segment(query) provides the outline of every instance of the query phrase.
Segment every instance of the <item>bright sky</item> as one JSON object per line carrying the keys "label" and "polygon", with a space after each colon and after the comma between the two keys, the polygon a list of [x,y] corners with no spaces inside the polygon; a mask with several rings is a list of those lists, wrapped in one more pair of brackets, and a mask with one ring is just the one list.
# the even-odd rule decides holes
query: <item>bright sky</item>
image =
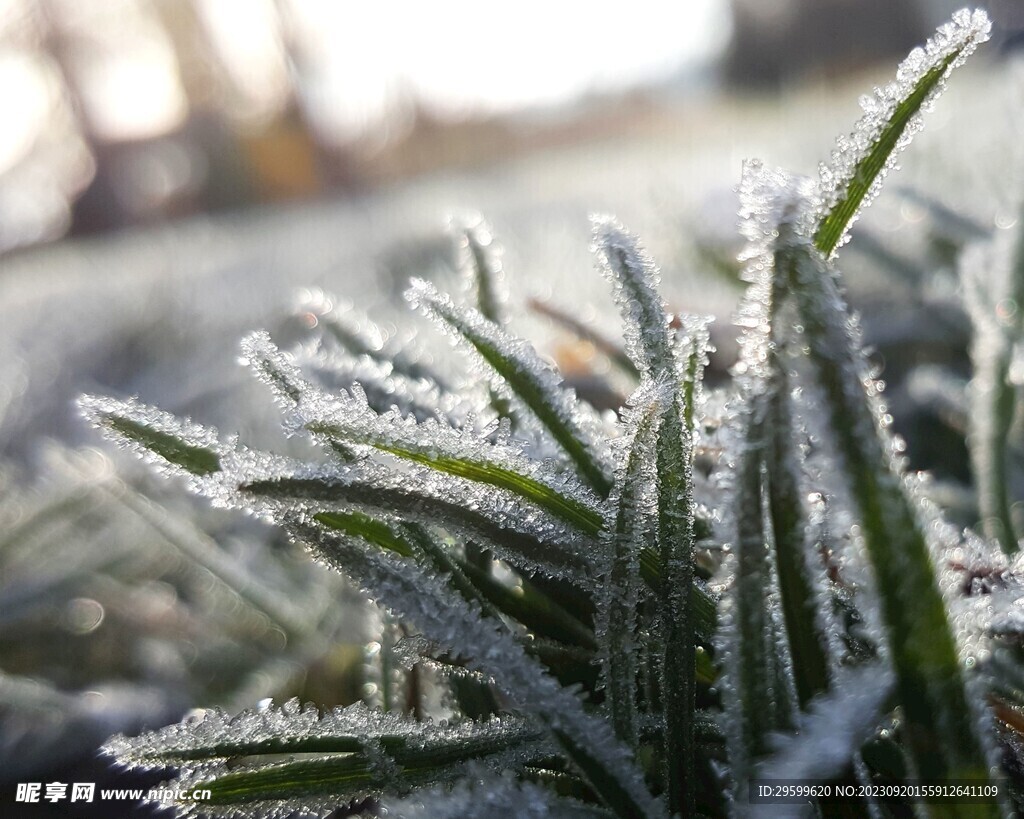
{"label": "bright sky", "polygon": [[516,3],[483,3],[478,0],[449,0],[435,3],[409,2],[340,3],[330,0],[291,0],[291,7],[315,62],[320,64],[319,83],[309,90],[307,99],[315,115],[332,130],[351,131],[377,120],[394,95],[408,88],[437,108],[453,111],[506,110],[517,106],[556,103],[588,90],[621,87],[705,62],[723,49],[729,37],[728,0],[642,0],[578,3],[526,0]]}

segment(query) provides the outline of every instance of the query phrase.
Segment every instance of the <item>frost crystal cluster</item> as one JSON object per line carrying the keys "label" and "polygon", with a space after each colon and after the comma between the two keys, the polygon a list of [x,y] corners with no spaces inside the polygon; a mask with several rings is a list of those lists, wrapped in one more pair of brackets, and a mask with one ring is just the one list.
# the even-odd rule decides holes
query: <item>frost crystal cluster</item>
{"label": "frost crystal cluster", "polygon": [[[611,218],[594,219],[594,252],[621,309],[625,343],[609,355],[636,379],[618,414],[601,415],[576,396],[554,367],[508,329],[505,274],[488,227],[472,220],[455,229],[466,285],[457,299],[414,280],[406,299],[454,343],[465,380],[412,346],[386,341],[371,322],[316,296],[317,329],[295,350],[282,351],[265,332],[244,341],[243,359],[276,396],[287,431],[317,444],[321,457],[303,462],[251,449],[233,438],[132,401],[87,397],[80,404],[89,421],[217,505],[247,511],[276,525],[363,591],[406,636],[380,643],[396,675],[442,695],[434,714],[359,704],[325,713],[294,701],[230,715],[210,710],[144,737],[113,737],[106,748],[122,765],[180,769],[179,784],[211,791],[210,801],[175,804],[180,815],[259,816],[322,815],[347,804],[383,816],[742,816],[759,812],[750,791],[756,779],[813,779],[838,784],[969,783],[996,795],[956,803],[923,789],[840,804],[823,797],[779,810],[880,815],[999,816],[1011,812],[1024,779],[1023,583],[1012,522],[995,500],[981,503],[997,518],[978,533],[956,530],[928,498],[927,480],[905,475],[903,455],[833,259],[858,211],[871,200],[950,74],[988,35],[985,14],[963,11],[900,66],[895,82],[863,100],[864,116],[814,181],[748,162],[740,188],[747,295],[739,310],[740,354],[730,387],[707,391],[702,384],[710,347],[706,319],[672,314],[659,293],[660,271],[635,237]],[[1020,333],[1018,321],[978,336],[998,360],[978,375],[979,402],[997,386],[1005,402]],[[1004,260],[1006,289],[1017,294],[1021,256],[999,246],[975,252]],[[999,429],[982,433],[981,470],[998,454]],[[978,484],[997,500],[1006,489],[998,474]],[[984,325],[988,291],[974,300]]]}

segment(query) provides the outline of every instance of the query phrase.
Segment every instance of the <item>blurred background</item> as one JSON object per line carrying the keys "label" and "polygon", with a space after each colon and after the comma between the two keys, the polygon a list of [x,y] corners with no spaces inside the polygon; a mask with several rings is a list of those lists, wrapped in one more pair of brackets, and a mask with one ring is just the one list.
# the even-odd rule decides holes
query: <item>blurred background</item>
{"label": "blurred background", "polygon": [[[735,91],[772,93],[797,84],[833,79],[900,56],[928,35],[958,4],[944,0],[762,0],[694,0],[671,10],[655,0],[637,0],[627,12],[597,3],[587,15],[561,4],[526,3],[514,10],[499,4],[448,2],[429,9],[420,4],[335,2],[312,0],[1,0],[0,16],[0,251],[194,214],[289,200],[353,196],[431,173],[490,165],[537,152],[685,127],[711,98]],[[1024,27],[1024,10],[1009,0],[996,0],[992,8],[1004,46]]]}
{"label": "blurred background", "polygon": [[[481,210],[505,247],[504,264],[516,306],[535,299],[549,309],[516,311],[515,321],[583,392],[599,363],[593,350],[545,312],[616,326],[610,300],[589,256],[588,213],[612,211],[643,238],[663,267],[671,307],[718,315],[714,377],[722,377],[733,353],[728,319],[738,297],[735,185],[746,157],[810,174],[858,117],[857,96],[891,78],[895,64],[961,4],[944,0],[634,0],[630,3],[335,2],[331,0],[0,0],[0,804],[9,804],[15,782],[111,780],[94,750],[110,733],[158,727],[199,706],[241,710],[267,697],[402,707],[404,683],[379,659],[403,631],[266,527],[201,505],[107,447],[79,419],[72,403],[83,392],[132,396],[279,450],[295,445],[279,437],[274,403],[236,364],[239,337],[266,326],[283,345],[299,337],[330,306],[386,340],[405,334],[409,321],[400,294],[413,274],[451,285],[456,259],[446,220]],[[952,84],[888,192],[868,214],[844,262],[914,465],[936,470],[948,507],[970,520],[962,402],[970,327],[961,304],[955,261],[964,244],[1017,223],[1007,162],[1021,142],[1020,87],[1011,60],[1024,32],[1024,7],[1014,0],[991,0],[994,40]],[[22,806],[26,816],[67,815],[68,805]],[[73,815],[115,816],[109,803]]]}

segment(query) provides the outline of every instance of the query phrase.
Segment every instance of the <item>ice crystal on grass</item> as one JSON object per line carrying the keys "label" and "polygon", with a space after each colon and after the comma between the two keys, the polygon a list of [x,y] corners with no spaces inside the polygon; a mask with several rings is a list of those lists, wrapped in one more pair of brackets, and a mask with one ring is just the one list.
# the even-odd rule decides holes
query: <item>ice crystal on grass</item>
{"label": "ice crystal on grass", "polygon": [[271,471],[267,460],[247,458],[238,462],[239,472],[226,483],[204,486],[205,493],[224,503],[272,515],[288,510],[307,511],[359,510],[373,517],[393,518],[445,529],[485,544],[515,565],[524,565],[532,571],[585,584],[593,573],[585,551],[595,549],[597,543],[558,521],[539,514],[524,514],[518,499],[478,488],[462,480],[417,467],[397,474],[371,461],[333,469],[277,461]]}
{"label": "ice crystal on grass", "polygon": [[400,761],[404,754],[421,753],[430,746],[458,745],[472,756],[519,743],[540,740],[541,734],[521,719],[513,717],[493,718],[485,723],[463,722],[440,724],[417,721],[408,716],[371,710],[360,703],[322,713],[316,708],[293,699],[276,708],[262,708],[232,716],[215,709],[207,709],[193,719],[135,738],[118,735],[107,742],[103,751],[116,757],[121,763],[147,769],[161,769],[171,764],[204,762],[258,754],[363,753],[367,744],[373,742]]}
{"label": "ice crystal on grass", "polygon": [[457,306],[428,283],[416,279],[407,293],[408,302],[442,325],[455,341],[469,347],[483,363],[482,374],[493,382],[494,388],[505,398],[520,402],[558,443],[579,471],[581,478],[599,493],[606,495],[611,487],[611,464],[603,434],[592,414],[576,402],[574,392],[563,385],[558,375],[538,355],[529,343],[510,335],[474,310]]}
{"label": "ice crystal on grass", "polygon": [[914,49],[898,68],[894,81],[861,98],[863,115],[849,136],[839,138],[829,164],[822,163],[819,170],[820,183],[819,228],[815,236],[816,244],[827,256],[847,241],[850,228],[863,208],[870,204],[881,189],[888,171],[896,167],[899,153],[906,148],[923,125],[922,112],[927,112],[944,88],[946,80],[953,70],[964,63],[979,45],[988,39],[991,26],[985,11],[964,9],[956,13],[950,22],[941,27],[923,48]]}
{"label": "ice crystal on grass", "polygon": [[594,247],[606,276],[612,284],[614,294],[624,316],[627,351],[639,371],[649,373],[655,369],[664,369],[672,367],[673,358],[669,344],[670,334],[670,317],[658,290],[660,275],[653,261],[633,237],[615,220],[601,217],[594,220]]}
{"label": "ice crystal on grass", "polygon": [[373,599],[381,601],[399,617],[418,625],[428,637],[468,658],[469,666],[489,676],[553,735],[555,742],[580,768],[592,787],[612,802],[645,815],[658,815],[657,804],[646,792],[626,748],[617,741],[607,723],[586,713],[576,693],[559,685],[498,622],[480,616],[477,607],[453,597],[443,580],[384,554],[373,554],[360,549],[358,556],[346,539],[299,522],[285,525],[295,535],[348,574],[362,569],[362,576],[353,576]]}
{"label": "ice crystal on grass", "polygon": [[730,535],[731,554],[723,567],[732,589],[723,606],[720,624],[720,650],[723,668],[723,698],[727,716],[726,733],[737,795],[752,772],[754,761],[769,752],[768,738],[773,732],[790,729],[792,716],[781,692],[774,689],[777,678],[774,665],[778,648],[773,610],[778,594],[772,568],[763,489],[765,477],[761,454],[765,445],[765,409],[755,404],[752,409],[735,419],[736,461],[729,466],[733,476],[729,482],[730,506],[727,514],[734,527]]}
{"label": "ice crystal on grass", "polygon": [[283,408],[288,409],[298,404],[311,387],[302,376],[290,357],[280,351],[272,342],[268,333],[261,330],[242,340],[241,346],[242,356],[240,363],[249,365],[260,380],[269,386]]}
{"label": "ice crystal on grass", "polygon": [[465,780],[453,789],[432,788],[399,800],[386,800],[387,815],[402,819],[462,819],[468,816],[513,816],[525,819],[597,819],[608,815],[606,811],[571,799],[555,797],[550,790],[529,782],[521,782],[506,776],[497,776],[485,770],[472,770]]}
{"label": "ice crystal on grass", "polygon": [[[327,443],[336,442],[359,451],[374,451],[431,467],[440,472],[493,486],[522,498],[590,535],[596,535],[600,527],[601,509],[598,499],[572,476],[525,456],[520,445],[494,441],[495,429],[485,429],[478,435],[472,428],[460,429],[432,420],[419,421],[405,416],[397,408],[381,413],[371,407],[360,385],[353,385],[346,391],[333,396],[315,388],[305,388],[294,414],[296,427]],[[280,373],[286,366],[268,338],[260,342],[261,358],[280,361],[274,369]]]}
{"label": "ice crystal on grass", "polygon": [[814,700],[808,713],[801,715],[795,734],[780,734],[772,739],[773,753],[769,760],[758,769],[757,776],[767,779],[814,779],[827,780],[842,774],[858,750],[877,730],[894,689],[893,674],[883,667],[870,665],[843,672],[835,682],[835,692]]}
{"label": "ice crystal on grass", "polygon": [[[709,343],[707,320],[672,313],[659,293],[659,269],[635,237],[610,218],[595,222],[593,248],[622,314],[626,349],[607,347],[641,383],[617,415],[599,419],[532,347],[509,331],[501,267],[488,228],[478,221],[455,230],[469,307],[416,280],[406,297],[473,359],[464,391],[452,367],[403,346],[353,311],[339,311],[323,296],[302,319],[321,335],[285,352],[263,332],[246,339],[243,358],[279,399],[286,429],[324,448],[312,463],[258,451],[138,403],[84,398],[83,411],[110,437],[178,476],[217,505],[246,510],[279,527],[378,606],[386,629],[377,645],[388,713],[355,706],[323,714],[293,702],[229,717],[221,712],[136,739],[114,738],[107,747],[124,765],[179,765],[179,786],[211,788],[213,800],[177,806],[183,813],[241,816],[323,813],[364,796],[382,796],[389,815],[666,816],[746,814],[749,779],[760,776],[873,782],[911,777],[991,781],[998,769],[996,742],[1023,767],[1019,642],[1024,634],[1024,564],[975,533],[956,531],[928,499],[928,481],[904,473],[906,459],[831,257],[949,74],[988,33],[984,14],[963,12],[901,66],[896,82],[864,103],[865,116],[817,182],[748,162],[740,187],[743,276],[749,286],[736,318],[742,338],[730,385],[703,395]],[[910,807],[920,815],[998,815],[1003,805],[941,805],[924,796]],[[977,281],[982,324],[991,323],[990,285]],[[997,375],[1016,407],[1010,366]],[[602,338],[574,318],[566,323],[586,338]],[[849,809],[877,813],[882,803],[864,799]],[[405,683],[406,713],[392,692]]]}
{"label": "ice crystal on grass", "polygon": [[353,384],[359,384],[371,406],[380,414],[395,407],[402,415],[422,420],[437,418],[454,427],[462,427],[474,420],[481,424],[493,416],[489,409],[484,391],[473,389],[471,385],[457,394],[443,388],[434,380],[424,377],[414,378],[399,372],[393,363],[365,356],[354,356],[347,352],[320,345],[299,358],[300,365],[315,375],[318,384],[328,390],[342,390]]}
{"label": "ice crystal on grass", "polygon": [[660,420],[664,410],[667,388],[646,382],[630,398],[624,423],[627,431],[621,442],[624,451],[609,503],[614,516],[606,530],[609,543],[608,565],[602,572],[602,589],[598,601],[598,634],[603,643],[602,659],[607,693],[613,723],[620,738],[634,744],[637,738],[636,699],[637,660],[635,645],[636,616],[640,593],[639,559],[641,551],[652,537],[657,518],[657,494],[656,449]]}
{"label": "ice crystal on grass", "polygon": [[95,396],[83,396],[79,401],[79,406],[86,419],[114,441],[132,450],[155,465],[175,473],[201,477],[220,471],[219,441],[217,431],[144,405],[133,399],[124,402]]}
{"label": "ice crystal on grass", "polygon": [[781,228],[789,232],[806,233],[811,223],[811,216],[805,204],[813,194],[810,180],[781,171],[768,169],[760,161],[752,160],[744,164],[740,188],[740,229],[747,243],[739,258],[743,264],[742,277],[749,284],[733,321],[742,330],[739,338],[740,356],[733,370],[739,388],[755,395],[769,388],[768,379],[772,371],[771,360],[780,343],[779,334],[784,325],[773,320],[778,288],[776,265],[776,241]]}

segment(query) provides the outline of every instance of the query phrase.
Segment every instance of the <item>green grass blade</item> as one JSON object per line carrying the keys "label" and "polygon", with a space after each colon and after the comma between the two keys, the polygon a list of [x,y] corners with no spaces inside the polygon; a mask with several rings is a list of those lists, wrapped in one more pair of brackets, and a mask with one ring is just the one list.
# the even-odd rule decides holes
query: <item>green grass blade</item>
{"label": "green grass blade", "polygon": [[516,568],[544,572],[585,586],[591,572],[587,557],[564,543],[559,543],[530,532],[509,528],[505,520],[495,518],[486,507],[472,508],[456,499],[441,497],[395,481],[345,480],[338,478],[281,475],[242,483],[236,487],[248,506],[255,504],[261,499],[286,506],[314,503],[320,506],[319,512],[344,511],[360,511],[374,518],[393,519],[439,527],[485,544]]}
{"label": "green grass blade", "polygon": [[923,49],[916,49],[899,67],[896,81],[865,100],[865,113],[850,137],[841,139],[829,165],[823,165],[821,177],[824,209],[814,236],[814,244],[827,258],[842,244],[852,223],[863,206],[867,205],[880,188],[886,172],[895,166],[897,153],[907,146],[921,126],[921,114],[942,91],[946,79],[989,35],[990,24],[984,12],[964,10],[956,14],[951,22],[940,28]]}
{"label": "green grass blade", "polygon": [[508,300],[504,282],[505,276],[500,259],[501,249],[494,240],[491,228],[483,219],[477,217],[452,226],[456,235],[457,247],[462,275],[474,292],[477,309],[486,320],[500,326],[506,323],[506,304]]}
{"label": "green grass blade", "polygon": [[[315,520],[333,529],[363,538],[403,556],[419,556],[431,564],[439,576],[447,576],[452,586],[466,600],[478,604],[484,614],[500,621],[502,615],[525,626],[539,636],[587,651],[596,650],[597,644],[592,630],[525,578],[521,578],[515,590],[499,582],[489,572],[470,561],[457,559],[423,527],[416,524],[402,524],[401,528],[409,537],[401,537],[388,525],[364,516],[357,516],[357,526],[348,525],[345,519],[353,516],[322,513],[314,516]],[[543,656],[537,650],[539,642],[531,638],[523,644],[534,656]]]}
{"label": "green grass blade", "polygon": [[889,162],[903,133],[911,118],[918,113],[923,103],[946,75],[959,52],[950,53],[939,65],[934,67],[921,78],[907,97],[898,105],[896,110],[871,148],[855,167],[851,177],[843,188],[843,193],[822,220],[814,239],[815,244],[823,254],[832,254],[860,209],[870,189]]}
{"label": "green grass blade", "polygon": [[517,588],[511,588],[501,583],[488,573],[471,563],[461,563],[462,569],[482,595],[507,616],[517,621],[538,634],[557,641],[589,650],[596,650],[597,646],[593,631],[551,597],[539,589],[526,578],[521,578]]}
{"label": "green grass blade", "polygon": [[742,440],[736,465],[731,514],[736,526],[734,552],[732,589],[723,619],[726,709],[728,723],[729,755],[738,799],[745,791],[747,778],[752,774],[756,761],[770,751],[770,737],[773,732],[790,728],[790,714],[780,713],[779,704],[784,698],[773,690],[776,679],[774,633],[775,627],[770,614],[771,560],[765,510],[766,401],[755,398],[743,421]]}
{"label": "green grass blade", "polygon": [[[782,620],[790,652],[797,698],[801,708],[806,709],[813,697],[827,690],[829,683],[829,641],[822,629],[822,621],[829,614],[818,610],[826,601],[820,600],[815,590],[824,581],[825,565],[812,568],[808,561],[808,552],[815,544],[806,542],[806,534],[810,526],[800,488],[801,478],[792,436],[794,427],[789,405],[789,380],[781,365],[776,364],[776,380],[768,397],[770,418],[766,457],[769,505],[782,610]],[[815,570],[822,576],[813,580],[810,573]]]}
{"label": "green grass blade", "polygon": [[[536,633],[526,638],[516,638],[524,650],[541,661],[556,676],[571,683],[584,683],[592,689],[595,675],[592,654],[595,644],[593,632],[579,620],[523,578],[521,588],[515,590],[507,588],[469,562],[457,559],[428,532],[416,524],[390,522],[393,508],[387,504],[375,512],[389,521],[371,520],[367,516],[342,513],[317,513],[312,518],[334,532],[371,542],[399,556],[414,556],[419,563],[448,586],[448,591],[479,607],[481,613],[500,624],[503,615],[524,625]],[[361,577],[358,567],[366,563],[365,556],[346,543],[342,556],[335,547],[330,559],[347,574]],[[322,498],[329,488],[290,485],[287,491]],[[434,523],[452,530],[453,507],[447,506],[448,513]],[[388,499],[387,491],[362,488],[367,495],[378,501]],[[281,491],[270,490],[270,496],[281,498]],[[542,551],[545,545],[538,541],[537,550]],[[418,517],[407,511],[405,518]],[[581,582],[578,573],[573,580]],[[553,639],[561,642],[548,644]]]}
{"label": "green grass blade", "polygon": [[658,606],[663,651],[660,658],[664,700],[666,777],[670,811],[688,815],[694,811],[694,763],[692,729],[695,683],[693,612],[690,604],[694,582],[693,554],[696,541],[692,472],[696,409],[708,343],[706,323],[692,319],[683,319],[682,343],[677,346],[670,318],[658,290],[660,275],[655,264],[636,239],[613,220],[595,223],[595,246],[622,313],[629,356],[643,376],[670,386],[672,398],[664,405],[655,457],[658,480],[656,542],[663,580],[660,587]]}
{"label": "green grass blade", "polygon": [[[711,645],[718,626],[718,603],[716,598],[706,587],[695,581],[691,590],[691,604],[693,615],[693,627],[697,641],[706,646]],[[641,575],[653,592],[660,594],[664,587],[665,580],[660,559],[656,552],[646,548],[640,555],[640,565]]]}
{"label": "green grass blade", "polygon": [[393,528],[382,521],[360,512],[320,512],[313,515],[314,520],[331,529],[359,538],[403,557],[414,557],[415,551],[408,541],[395,532]]}
{"label": "green grass blade", "polygon": [[242,361],[250,366],[260,380],[269,385],[284,406],[291,407],[298,404],[310,387],[301,376],[298,370],[274,344],[266,331],[258,331],[244,339],[241,346],[243,356]]}
{"label": "green grass blade", "polygon": [[1011,507],[1013,502],[1009,482],[1010,467],[1013,459],[1010,440],[1017,404],[1017,388],[1010,380],[1012,349],[1000,339],[984,338],[988,334],[984,329],[976,327],[976,337],[972,356],[974,375],[971,384],[972,405],[969,444],[982,530],[985,536],[998,542],[1006,554],[1015,554],[1019,548]]}
{"label": "green grass blade", "polygon": [[817,550],[802,487],[805,455],[801,443],[807,434],[792,412],[791,356],[801,350],[803,343],[791,329],[800,323],[788,294],[788,282],[774,263],[773,250],[779,218],[796,218],[800,210],[781,193],[791,187],[809,187],[783,173],[766,170],[759,162],[746,163],[741,188],[742,231],[748,241],[743,277],[750,284],[739,311],[742,327],[740,373],[741,389],[749,396],[764,431],[759,444],[764,463],[767,518],[773,563],[778,583],[778,614],[775,625],[782,649],[779,655],[788,655],[788,663],[778,662],[779,692],[792,692],[799,707],[805,710],[813,697],[827,689],[829,682],[829,640],[824,631],[831,619],[831,602],[823,587],[826,582],[825,567],[815,560]]}
{"label": "green grass blade", "polygon": [[[204,810],[216,815],[219,809],[251,809],[253,814],[330,809],[369,795],[404,792],[411,787],[452,781],[464,773],[464,763],[512,751],[529,754],[544,732],[516,717],[504,717],[474,724],[434,725],[356,705],[321,716],[313,709],[300,709],[294,700],[278,710],[247,712],[230,719],[217,712],[209,712],[201,722],[176,725],[136,738],[116,737],[104,748],[123,764],[141,768],[202,764],[174,787],[179,791],[210,790],[210,797],[202,802]],[[246,758],[242,765],[208,764]],[[282,762],[280,754],[301,755]]]}
{"label": "green grass blade", "polygon": [[[229,816],[258,816],[283,804],[287,813],[296,810],[327,809],[344,806],[351,801],[386,791],[393,781],[386,773],[380,761],[354,754],[330,755],[273,763],[235,770],[224,769],[212,771],[200,770],[197,776],[174,784],[187,792],[205,792],[209,795],[202,801],[205,816],[218,816],[218,810]],[[403,777],[401,789],[418,783],[414,772],[407,778]],[[432,783],[433,777],[428,775],[424,781]]]}
{"label": "green grass blade", "polygon": [[221,467],[215,431],[201,427],[188,421],[182,421],[160,411],[134,401],[120,401],[84,395],[79,401],[79,406],[88,420],[116,442],[146,456],[156,456],[164,463],[198,477],[204,477],[220,471]]}
{"label": "green grass blade", "polygon": [[220,461],[216,453],[211,450],[190,444],[182,439],[168,433],[159,431],[127,418],[108,415],[104,420],[110,429],[145,448],[172,464],[180,467],[198,476],[211,474],[220,470]]}
{"label": "green grass blade", "polygon": [[[330,420],[308,421],[303,426],[312,434],[358,446],[368,446],[397,457],[452,475],[506,490],[539,507],[591,536],[597,536],[602,526],[601,513],[591,505],[560,492],[542,481],[496,462],[504,454],[509,461],[519,461],[524,471],[532,466],[516,452],[505,453],[499,446],[488,446],[476,440],[473,450],[461,444],[459,431],[430,422],[409,429],[396,417],[386,419],[384,424],[354,423],[363,415],[359,407],[347,407]],[[478,453],[475,458],[470,455],[470,450]],[[455,444],[451,450],[446,447],[449,443]]]}
{"label": "green grass blade", "polygon": [[559,378],[529,345],[514,338],[473,310],[459,308],[429,284],[416,280],[407,294],[407,299],[471,346],[502,382],[531,412],[569,457],[583,481],[602,497],[607,497],[612,485],[611,472],[598,431],[586,429],[573,395],[563,387]]}
{"label": "green grass blade", "polygon": [[312,706],[301,707],[296,699],[274,709],[249,711],[231,717],[217,709],[207,710],[200,721],[169,726],[137,737],[115,736],[103,748],[123,764],[132,768],[153,769],[190,763],[253,756],[314,753],[327,754],[364,752],[367,740],[378,743],[384,751],[398,758],[422,752],[415,747],[421,739],[438,750],[440,760],[453,752],[448,747],[464,745],[468,749],[489,749],[539,738],[542,733],[519,718],[505,717],[480,725],[440,725],[419,722],[408,716],[372,710],[361,703],[322,714]]}
{"label": "green grass blade", "polygon": [[622,819],[633,819],[637,817],[657,817],[663,815],[662,811],[655,808],[656,803],[641,804],[628,789],[623,787],[619,779],[610,775],[593,748],[554,724],[551,730],[561,749],[572,762],[585,780],[614,814]]}
{"label": "green grass blade", "polygon": [[601,219],[594,222],[594,248],[605,274],[612,286],[614,295],[624,321],[628,355],[640,373],[654,379],[669,377],[674,381],[678,374],[678,365],[673,348],[669,314],[659,292],[660,273],[653,261],[633,235],[628,232],[614,219]]}
{"label": "green grass blade", "polygon": [[664,692],[666,768],[670,809],[689,816],[695,809],[694,801],[696,790],[693,721],[695,709],[695,654],[700,626],[693,602],[697,587],[694,581],[694,550],[696,542],[693,484],[693,452],[701,379],[706,362],[708,339],[706,322],[695,320],[683,320],[683,338],[677,354],[683,372],[677,374],[671,404],[663,419],[658,444],[658,546],[665,575],[659,606],[663,644],[661,661]]}
{"label": "green grass blade", "polygon": [[[413,524],[401,527],[409,536],[409,541],[433,568],[438,576],[447,577],[450,584],[466,601],[480,606],[481,612],[499,622],[504,616],[531,629],[533,634],[517,638],[528,653],[540,659],[553,672],[568,665],[578,678],[590,676],[589,669],[593,660],[591,653],[596,646],[593,632],[563,608],[524,579],[520,587],[514,591],[495,580],[489,572],[468,560],[460,560],[423,527]],[[489,713],[496,711],[496,705]]]}
{"label": "green grass blade", "polygon": [[[968,698],[956,646],[922,526],[894,468],[863,380],[869,368],[848,333],[848,317],[829,266],[813,247],[785,234],[789,228],[783,224],[775,256],[776,269],[788,278],[805,331],[804,336],[822,393],[827,426],[846,465],[850,493],[858,511],[861,539],[874,573],[881,604],[881,614],[904,721],[907,748],[919,776],[936,780],[969,779],[985,782],[989,777],[987,752],[977,732],[976,705]],[[941,806],[958,816],[956,808],[968,806]],[[993,806],[980,815],[999,814]]]}
{"label": "green grass blade", "polygon": [[423,528],[412,523],[400,526],[405,535],[387,523],[358,512],[321,512],[312,516],[315,520],[330,529],[360,538],[403,557],[421,557],[432,565],[440,576],[447,576],[455,589],[468,601],[476,602],[484,613],[497,619],[505,615],[546,637],[589,650],[597,648],[593,632],[568,612],[524,579],[517,593],[469,562],[461,561],[452,555]]}
{"label": "green grass blade", "polygon": [[659,426],[665,403],[664,388],[646,381],[631,397],[625,423],[629,444],[611,496],[613,518],[606,535],[609,545],[608,565],[599,594],[598,622],[607,701],[613,725],[619,738],[635,747],[638,738],[637,701],[638,652],[636,643],[637,607],[640,596],[639,554],[645,542],[654,536],[657,524],[657,447]]}

